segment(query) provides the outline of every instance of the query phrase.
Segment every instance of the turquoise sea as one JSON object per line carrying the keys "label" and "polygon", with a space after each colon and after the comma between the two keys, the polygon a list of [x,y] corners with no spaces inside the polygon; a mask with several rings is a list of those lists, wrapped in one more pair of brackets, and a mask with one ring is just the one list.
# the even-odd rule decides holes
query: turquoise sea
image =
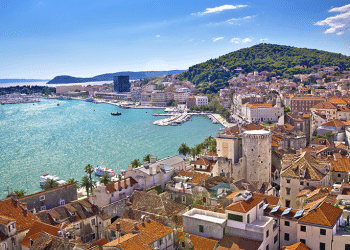
{"label": "turquoise sea", "polygon": [[[39,186],[40,176],[44,173],[54,174],[65,180],[72,178],[80,180],[85,174],[83,168],[89,163],[96,167],[97,165],[111,168],[119,172],[127,169],[127,165],[135,158],[139,158],[141,162],[143,157],[148,153],[159,158],[175,155],[180,145],[184,142],[191,147],[201,142],[209,135],[215,136],[222,124],[212,124],[207,117],[193,116],[191,120],[179,126],[169,126],[161,127],[153,125],[154,121],[165,117],[151,115],[155,113],[163,113],[161,109],[123,109],[110,104],[97,104],[74,100],[68,101],[62,101],[46,99],[41,99],[41,103],[30,104],[0,105],[0,197],[7,195],[6,189],[15,190],[24,189],[28,194],[41,190]],[[110,112],[120,111],[122,116],[111,116]]]}

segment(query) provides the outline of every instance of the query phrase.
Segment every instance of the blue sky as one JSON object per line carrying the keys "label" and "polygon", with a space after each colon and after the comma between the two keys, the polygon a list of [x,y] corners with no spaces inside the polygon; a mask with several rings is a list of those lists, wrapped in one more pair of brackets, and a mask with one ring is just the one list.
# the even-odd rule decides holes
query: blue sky
{"label": "blue sky", "polygon": [[185,69],[193,65],[245,47],[250,47],[263,41],[269,43],[320,49],[350,55],[350,1],[324,1],[320,0],[302,1],[271,0],[267,1],[237,0],[233,1],[221,0],[210,1],[206,0],[197,1],[185,0],[140,0],[136,1],[102,0],[97,1],[65,0],[56,1],[50,0],[0,0],[0,78],[27,78],[50,79],[58,75],[69,75],[81,77],[88,77],[110,72]]}

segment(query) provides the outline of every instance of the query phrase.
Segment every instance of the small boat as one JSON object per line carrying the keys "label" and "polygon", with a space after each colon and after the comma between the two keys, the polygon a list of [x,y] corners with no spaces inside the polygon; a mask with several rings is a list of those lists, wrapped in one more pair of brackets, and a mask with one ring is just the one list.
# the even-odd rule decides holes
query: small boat
{"label": "small boat", "polygon": [[122,114],[119,112],[111,112],[111,115],[116,116],[118,116]]}
{"label": "small boat", "polygon": [[115,176],[115,173],[113,169],[108,169],[107,167],[103,167],[99,166],[101,167],[98,166],[98,167],[94,169],[95,173],[95,175],[100,176],[105,175],[103,174],[108,174],[110,178],[111,177]]}
{"label": "small boat", "polygon": [[158,116],[158,114],[156,113],[154,113],[153,116]]}
{"label": "small boat", "polygon": [[57,182],[61,179],[55,175],[43,174],[44,175],[40,176],[41,180],[40,181],[40,186],[43,187],[46,183],[49,180],[53,180]]}
{"label": "small boat", "polygon": [[60,106],[59,102],[57,105],[58,106]]}

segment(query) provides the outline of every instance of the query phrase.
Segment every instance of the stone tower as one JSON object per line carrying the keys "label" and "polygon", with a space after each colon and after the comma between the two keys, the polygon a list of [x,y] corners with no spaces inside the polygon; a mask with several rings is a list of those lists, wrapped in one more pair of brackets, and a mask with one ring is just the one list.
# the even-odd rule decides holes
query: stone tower
{"label": "stone tower", "polygon": [[242,136],[243,138],[243,154],[246,174],[245,175],[247,180],[250,181],[270,182],[271,176],[271,134],[269,131],[261,130],[252,130],[248,131],[245,131]]}

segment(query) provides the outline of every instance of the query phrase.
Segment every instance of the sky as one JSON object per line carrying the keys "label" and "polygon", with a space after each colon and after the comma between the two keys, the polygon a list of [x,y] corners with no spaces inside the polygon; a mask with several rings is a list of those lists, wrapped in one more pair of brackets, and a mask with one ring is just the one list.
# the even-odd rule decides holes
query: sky
{"label": "sky", "polygon": [[293,1],[281,0],[260,1],[256,0],[214,0],[128,0],[93,0],[0,0],[0,78],[51,79],[58,75],[69,75],[79,77],[90,77],[100,74],[127,71],[186,70],[191,66],[225,54],[263,42],[305,48],[312,48],[350,55],[350,1],[298,0]]}

